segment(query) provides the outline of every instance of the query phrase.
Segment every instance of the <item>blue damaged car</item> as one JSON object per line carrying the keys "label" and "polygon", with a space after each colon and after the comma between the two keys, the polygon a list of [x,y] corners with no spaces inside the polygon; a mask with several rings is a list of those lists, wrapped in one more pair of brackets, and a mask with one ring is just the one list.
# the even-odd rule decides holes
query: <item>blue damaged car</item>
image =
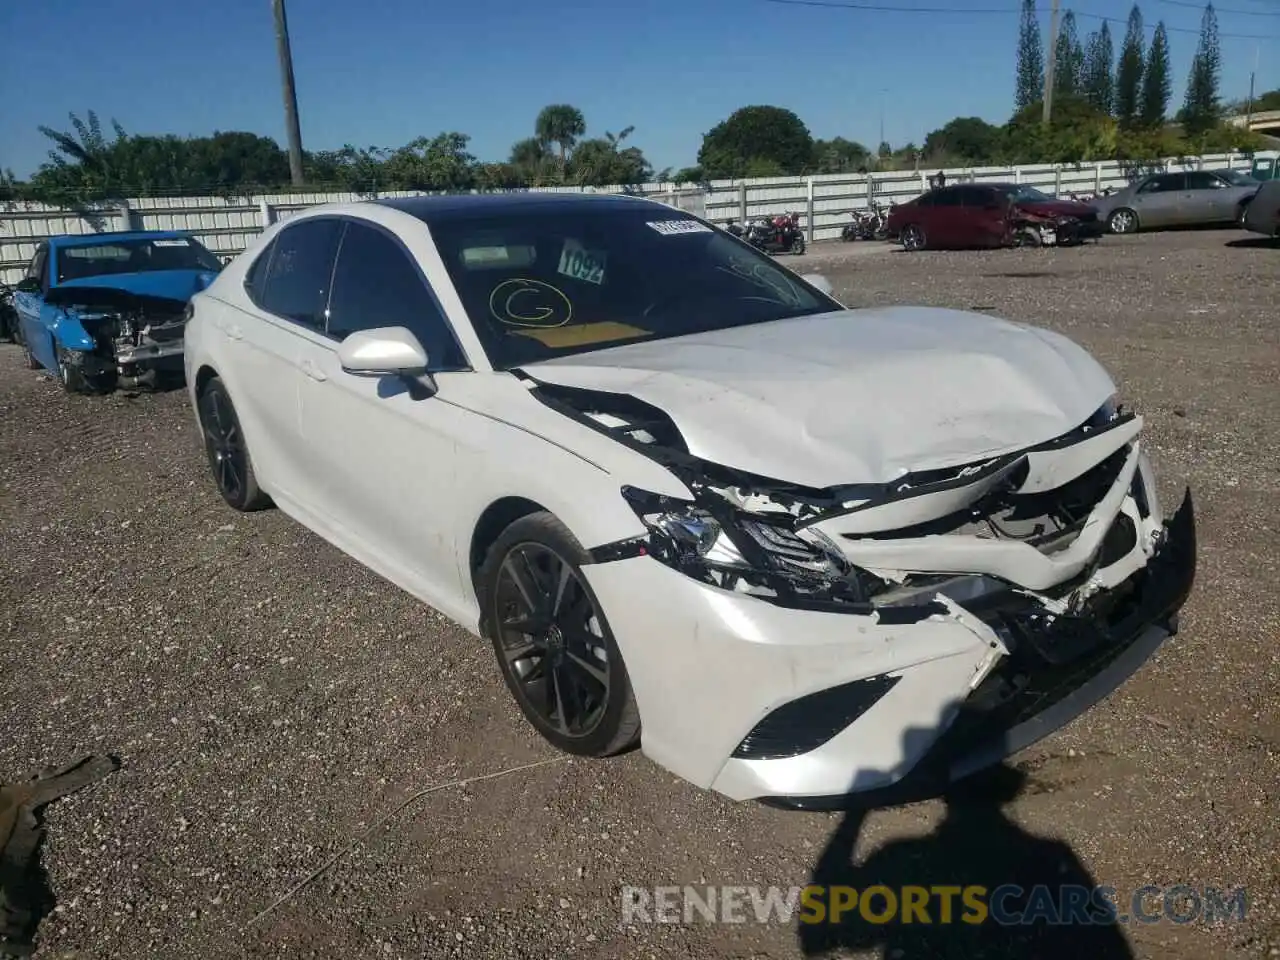
{"label": "blue damaged car", "polygon": [[212,281],[223,265],[214,254],[188,234],[168,230],[53,236],[38,246],[23,279],[14,287],[13,305],[29,368],[56,372],[66,390],[76,393],[106,392],[119,387],[155,386],[165,375],[181,375],[184,331],[189,299]]}

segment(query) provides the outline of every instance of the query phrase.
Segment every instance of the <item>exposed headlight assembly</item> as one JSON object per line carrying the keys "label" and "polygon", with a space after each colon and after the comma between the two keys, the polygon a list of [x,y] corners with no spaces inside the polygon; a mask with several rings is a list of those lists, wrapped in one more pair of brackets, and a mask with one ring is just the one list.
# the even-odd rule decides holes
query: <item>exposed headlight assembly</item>
{"label": "exposed headlight assembly", "polygon": [[713,511],[697,504],[626,487],[621,492],[651,532],[647,553],[686,574],[724,588],[771,598],[813,597],[832,601],[864,601],[884,583],[849,565],[837,546],[824,534],[810,528],[798,532],[785,523],[744,515],[727,504]]}

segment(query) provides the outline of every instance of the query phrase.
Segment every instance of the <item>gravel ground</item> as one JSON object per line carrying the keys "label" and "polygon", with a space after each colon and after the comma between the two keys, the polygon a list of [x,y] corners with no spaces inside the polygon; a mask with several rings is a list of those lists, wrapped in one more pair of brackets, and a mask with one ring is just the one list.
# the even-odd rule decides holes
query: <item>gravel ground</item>
{"label": "gravel ground", "polygon": [[[103,782],[50,806],[43,859],[58,906],[40,928],[38,957],[206,958],[229,956],[420,957],[784,957],[822,946],[787,923],[620,925],[620,885],[794,884],[851,873],[850,847],[907,882],[967,882],[1011,855],[1056,871],[1080,870],[1126,894],[1145,884],[1249,888],[1246,921],[1129,926],[1129,955],[1146,959],[1280,956],[1280,754],[1277,508],[1280,504],[1280,248],[1244,243],[1236,231],[1113,237],[1086,249],[910,254],[836,245],[787,263],[824,272],[850,305],[923,303],[975,309],[1055,327],[1095,351],[1144,414],[1167,508],[1189,481],[1198,499],[1201,573],[1178,637],[1122,689],[1075,724],[1015,759],[1022,790],[1006,808],[943,824],[941,802],[876,812],[860,821],[732,803],[675,781],[636,753],[606,763],[559,759],[518,717],[486,648],[276,512],[238,517],[224,507],[208,480],[184,394],[67,398],[49,378],[23,369],[17,347],[0,348],[0,782],[89,751],[119,754],[123,767]],[[937,956],[940,943],[969,943],[955,927],[923,949],[897,934],[845,938],[855,956]],[[1014,950],[995,938],[968,956],[1107,954],[1080,929],[1057,929],[1053,945]],[[503,777],[428,793],[379,823],[417,790],[549,759]],[[248,927],[277,897],[355,842],[327,872]]]}

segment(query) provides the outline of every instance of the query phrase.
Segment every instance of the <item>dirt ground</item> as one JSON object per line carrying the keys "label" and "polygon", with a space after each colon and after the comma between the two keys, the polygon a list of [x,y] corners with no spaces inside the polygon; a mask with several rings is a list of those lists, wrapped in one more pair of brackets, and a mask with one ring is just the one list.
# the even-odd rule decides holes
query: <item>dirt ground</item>
{"label": "dirt ground", "polygon": [[[1001,812],[994,794],[976,806],[925,803],[858,816],[793,813],[722,799],[674,780],[637,753],[603,763],[559,758],[520,718],[487,648],[276,512],[239,517],[223,506],[208,477],[184,394],[68,398],[49,377],[23,369],[17,347],[0,345],[0,783],[87,752],[118,754],[123,767],[108,779],[49,807],[43,861],[56,905],[40,927],[38,958],[407,957],[751,958],[800,956],[833,947],[849,956],[1221,958],[1280,956],[1280,550],[1280,249],[1233,230],[1115,237],[1081,249],[905,254],[856,245],[823,248],[788,265],[824,271],[850,306],[921,303],[973,309],[1053,327],[1095,351],[1143,415],[1167,510],[1190,482],[1199,515],[1199,577],[1178,637],[1115,694],[1068,728],[1017,757],[1002,782],[1013,798]],[[1129,924],[1117,931],[1064,927],[1027,935],[991,929],[864,927],[831,931],[789,923],[620,924],[622,885],[801,885],[808,882],[1001,883],[1005,868],[1114,886],[1123,904],[1143,885],[1248,888],[1245,921]],[[550,760],[486,781],[410,797],[430,786]],[[338,860],[292,897],[271,905],[337,854]]]}

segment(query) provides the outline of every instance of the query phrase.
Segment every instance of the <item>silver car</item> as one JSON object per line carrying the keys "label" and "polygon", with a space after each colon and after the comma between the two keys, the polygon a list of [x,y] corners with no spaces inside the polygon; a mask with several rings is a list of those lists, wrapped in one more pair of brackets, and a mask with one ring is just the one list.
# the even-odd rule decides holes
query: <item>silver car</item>
{"label": "silver car", "polygon": [[1094,200],[1093,205],[1112,233],[1132,233],[1141,229],[1221,223],[1242,223],[1245,209],[1260,187],[1260,182],[1235,170],[1200,170],[1194,171],[1159,173],[1147,176],[1111,195]]}
{"label": "silver car", "polygon": [[1243,223],[1244,229],[1271,237],[1280,237],[1280,179],[1264,182],[1249,205]]}

